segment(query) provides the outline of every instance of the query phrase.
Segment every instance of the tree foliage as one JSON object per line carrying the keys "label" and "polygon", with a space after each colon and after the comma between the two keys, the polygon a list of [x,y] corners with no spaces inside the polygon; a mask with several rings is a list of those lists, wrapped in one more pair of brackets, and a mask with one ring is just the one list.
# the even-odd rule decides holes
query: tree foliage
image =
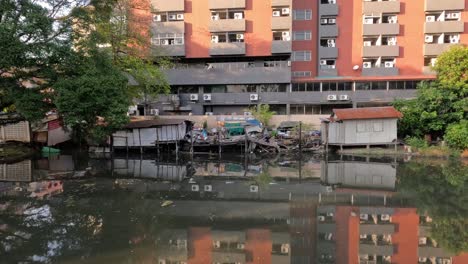
{"label": "tree foliage", "polygon": [[468,149],[468,120],[462,120],[462,121],[458,123],[452,124],[448,127],[445,135],[445,139],[450,147],[457,149]]}
{"label": "tree foliage", "polygon": [[437,77],[439,82],[445,87],[456,91],[462,95],[468,95],[468,47],[460,45],[457,45],[450,48],[449,51],[443,53],[439,56],[435,65],[434,69],[437,73]]}
{"label": "tree foliage", "polygon": [[275,115],[275,112],[270,110],[270,106],[267,104],[259,104],[259,105],[252,107],[249,110],[255,118],[261,122],[264,126],[268,126],[269,122],[273,115]]}

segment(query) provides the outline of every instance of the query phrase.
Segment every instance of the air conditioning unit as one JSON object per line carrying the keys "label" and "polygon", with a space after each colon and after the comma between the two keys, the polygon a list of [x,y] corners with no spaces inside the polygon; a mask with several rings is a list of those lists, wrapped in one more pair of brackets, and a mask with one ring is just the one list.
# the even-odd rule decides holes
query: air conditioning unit
{"label": "air conditioning unit", "polygon": [[288,254],[290,250],[288,249],[290,249],[289,244],[282,244],[281,247],[281,253],[284,254]]}
{"label": "air conditioning unit", "polygon": [[216,35],[212,35],[211,38],[211,42],[214,43],[218,43],[219,39],[220,38]]}
{"label": "air conditioning unit", "polygon": [[174,15],[170,15],[168,16],[169,20],[176,20],[177,19],[177,15],[173,14]]}
{"label": "air conditioning unit", "polygon": [[164,259],[159,259],[158,262],[158,264],[166,264],[166,260]]}
{"label": "air conditioning unit", "polygon": [[387,68],[393,68],[394,66],[394,62],[388,61],[384,63],[384,67]]}
{"label": "air conditioning unit", "polygon": [[427,262],[427,258],[425,257],[419,257],[418,260],[418,262],[422,263],[426,263]]}
{"label": "air conditioning unit", "polygon": [[434,38],[433,39],[433,35],[425,35],[425,42],[428,43],[432,43]]}
{"label": "air conditioning unit", "polygon": [[184,14],[177,14],[177,20],[184,20]]}
{"label": "air conditioning unit", "polygon": [[388,18],[388,23],[394,24],[397,23],[397,17],[396,16],[392,16]]}
{"label": "air conditioning unit", "polygon": [[335,24],[336,23],[336,19],[334,18],[330,18],[329,20],[328,18],[328,23],[331,24]]}
{"label": "air conditioning unit", "polygon": [[205,112],[205,115],[208,116],[212,116],[215,114],[212,112]]}
{"label": "air conditioning unit", "polygon": [[327,44],[335,44],[335,40],[333,39],[328,39],[327,42]]}
{"label": "air conditioning unit", "polygon": [[367,221],[369,217],[368,214],[361,213],[360,216],[360,220]]}
{"label": "air conditioning unit", "polygon": [[326,19],[320,19],[321,24],[328,24],[328,19],[324,18]]}
{"label": "air conditioning unit", "polygon": [[387,44],[390,46],[395,46],[396,44],[396,40],[390,40],[386,42],[388,43]]}
{"label": "air conditioning unit", "polygon": [[221,246],[221,242],[219,241],[215,241],[213,244],[214,248],[220,248]]}
{"label": "air conditioning unit", "polygon": [[363,64],[363,68],[372,68],[372,63],[370,62],[364,62]]}
{"label": "air conditioning unit", "polygon": [[169,40],[165,39],[161,40],[161,45],[169,45]]}
{"label": "air conditioning unit", "polygon": [[206,103],[207,102],[211,101],[211,94],[205,94],[203,95],[203,99]]}
{"label": "air conditioning unit", "polygon": [[460,13],[451,13],[450,16],[451,19],[459,19],[460,17]]}
{"label": "air conditioning unit", "polygon": [[238,243],[237,245],[237,249],[242,250],[245,248],[245,244],[241,243]]}
{"label": "air conditioning unit", "polygon": [[219,20],[219,15],[212,15],[211,18],[211,20]]}
{"label": "air conditioning unit", "polygon": [[252,116],[252,113],[250,112],[244,112],[243,115],[246,116]]}
{"label": "air conditioning unit", "polygon": [[337,95],[327,95],[327,100],[330,101],[336,101],[337,99]]}
{"label": "air conditioning unit", "polygon": [[198,101],[198,94],[190,94],[190,101]]}
{"label": "air conditioning unit", "polygon": [[288,8],[282,8],[281,13],[285,15],[290,14],[290,9]]}
{"label": "air conditioning unit", "polygon": [[243,19],[243,13],[234,13],[234,19]]}
{"label": "air conditioning unit", "polygon": [[426,16],[426,22],[435,22],[435,16]]}
{"label": "air conditioning unit", "polygon": [[321,222],[324,222],[325,220],[325,216],[318,216],[318,220]]}
{"label": "air conditioning unit", "polygon": [[425,237],[420,237],[419,240],[419,245],[426,245],[427,243],[427,238]]}
{"label": "air conditioning unit", "polygon": [[236,34],[236,39],[239,40],[243,40],[244,38],[244,34]]}
{"label": "air conditioning unit", "polygon": [[184,39],[182,38],[178,38],[174,40],[174,44],[177,45],[183,45],[184,43]]}
{"label": "air conditioning unit", "polygon": [[194,192],[198,192],[199,190],[199,185],[191,185],[191,190]]}
{"label": "air conditioning unit", "polygon": [[347,95],[340,95],[339,98],[341,101],[345,101],[349,100],[349,96]]}
{"label": "air conditioning unit", "polygon": [[289,37],[290,36],[290,32],[288,31],[283,31],[282,33],[282,37]]}
{"label": "air conditioning unit", "polygon": [[273,11],[272,15],[274,16],[272,17],[277,17],[281,16],[281,12],[279,11]]}
{"label": "air conditioning unit", "polygon": [[290,36],[283,36],[282,39],[284,41],[290,41],[291,40]]}
{"label": "air conditioning unit", "polygon": [[437,58],[431,58],[430,61],[431,66],[434,67],[437,61]]}
{"label": "air conditioning unit", "polygon": [[360,239],[367,239],[367,234],[361,234],[360,237]]}
{"label": "air conditioning unit", "polygon": [[291,67],[291,61],[287,61],[287,66],[290,67]]}
{"label": "air conditioning unit", "polygon": [[212,192],[212,185],[205,185],[204,187],[204,191],[207,192]]}
{"label": "air conditioning unit", "polygon": [[161,21],[161,15],[154,15],[153,18],[154,21],[159,22]]}
{"label": "air conditioning unit", "polygon": [[384,221],[390,221],[390,215],[388,214],[382,214],[381,216],[381,220]]}
{"label": "air conditioning unit", "polygon": [[259,98],[258,94],[250,94],[250,101],[258,101],[258,97]]}
{"label": "air conditioning unit", "polygon": [[459,35],[451,35],[449,36],[450,42],[451,43],[459,43],[460,38]]}
{"label": "air conditioning unit", "polygon": [[327,46],[330,47],[335,47],[335,43],[328,43]]}
{"label": "air conditioning unit", "polygon": [[371,46],[372,44],[372,42],[370,41],[365,41],[363,42],[364,46]]}
{"label": "air conditioning unit", "polygon": [[325,60],[320,60],[320,65],[323,65],[321,66],[326,65],[327,65],[327,61]]}
{"label": "air conditioning unit", "polygon": [[336,0],[328,0],[328,3],[331,4],[336,4]]}
{"label": "air conditioning unit", "polygon": [[373,19],[371,18],[368,18],[364,19],[364,24],[373,24]]}
{"label": "air conditioning unit", "polygon": [[251,185],[250,188],[250,192],[258,192],[259,188],[257,185]]}
{"label": "air conditioning unit", "polygon": [[150,115],[154,116],[158,116],[159,114],[159,109],[150,109]]}

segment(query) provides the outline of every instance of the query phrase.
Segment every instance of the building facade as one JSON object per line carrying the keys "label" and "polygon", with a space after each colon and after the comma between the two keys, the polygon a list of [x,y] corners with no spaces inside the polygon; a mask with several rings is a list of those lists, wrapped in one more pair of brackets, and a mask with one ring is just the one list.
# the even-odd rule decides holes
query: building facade
{"label": "building facade", "polygon": [[232,0],[228,1],[218,0],[135,0],[134,13],[139,15],[138,25],[149,27],[152,50],[157,55],[175,56],[175,64],[164,70],[172,89],[170,95],[160,97],[153,102],[154,113],[175,115],[212,113],[217,114],[242,114],[250,105],[267,104],[279,114],[329,114],[333,108],[340,108],[387,105],[397,98],[414,98],[417,84],[421,81],[434,79],[435,75],[430,66],[434,64],[438,56],[452,45],[468,43],[468,29],[465,24],[468,19],[468,0],[353,0]]}

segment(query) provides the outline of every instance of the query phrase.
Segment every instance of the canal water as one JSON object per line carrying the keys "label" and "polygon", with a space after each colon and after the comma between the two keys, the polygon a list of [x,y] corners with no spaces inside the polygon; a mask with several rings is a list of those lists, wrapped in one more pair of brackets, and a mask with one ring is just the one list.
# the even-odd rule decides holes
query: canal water
{"label": "canal water", "polygon": [[113,157],[70,154],[38,158],[7,164],[0,164],[0,263],[146,263],[169,264],[198,263],[202,264],[279,263],[416,263],[455,264],[468,263],[468,228],[468,167],[459,160],[417,160],[348,156],[299,156],[263,157],[224,156],[220,158],[208,156],[188,157],[121,156]]}

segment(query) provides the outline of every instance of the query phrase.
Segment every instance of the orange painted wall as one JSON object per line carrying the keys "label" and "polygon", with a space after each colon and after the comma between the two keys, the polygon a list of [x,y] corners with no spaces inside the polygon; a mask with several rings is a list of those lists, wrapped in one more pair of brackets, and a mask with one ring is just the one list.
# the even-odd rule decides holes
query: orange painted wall
{"label": "orange painted wall", "polygon": [[458,256],[453,257],[452,259],[452,263],[455,264],[464,264],[468,263],[468,253],[463,253],[465,254],[462,254]]}
{"label": "orange painted wall", "polygon": [[271,1],[246,0],[245,16],[246,22],[245,43],[246,41],[246,56],[271,56],[271,45],[273,37],[271,26],[272,14]]}
{"label": "orange painted wall", "polygon": [[460,42],[465,45],[468,45],[468,0],[465,0],[465,9],[462,13],[461,19],[464,21],[465,21],[464,26],[464,34],[461,35]]}
{"label": "orange painted wall", "polygon": [[[313,76],[317,76],[317,45],[318,41],[317,37],[318,23],[318,0],[293,0],[293,10],[304,10],[308,9],[312,10],[312,20],[300,21],[294,21],[293,19],[292,25],[293,31],[308,30],[312,32],[312,37],[310,41],[292,41],[292,51],[303,51],[308,50],[312,52],[311,61],[303,62],[292,62],[291,71],[311,71]],[[305,78],[294,78],[294,80],[300,80]]]}
{"label": "orange painted wall", "polygon": [[147,42],[142,44],[138,42],[140,44],[129,44],[133,47],[132,52],[138,53],[139,56],[145,57],[150,54],[149,44],[150,46],[150,28],[152,19],[152,15],[150,11],[150,2],[147,0],[133,0],[130,2],[129,27],[131,32],[135,32]]}
{"label": "orange painted wall", "polygon": [[256,264],[271,263],[272,244],[271,239],[271,234],[269,230],[265,229],[251,229],[246,231],[246,242],[245,249],[251,253],[252,257],[251,261],[247,261],[247,264]]}
{"label": "orange painted wall", "polygon": [[396,208],[394,213],[392,217],[392,223],[396,225],[396,232],[392,236],[392,244],[397,245],[396,250],[392,258],[392,263],[399,264],[414,263],[418,263],[418,238],[419,216],[417,213],[415,208]]}
{"label": "orange painted wall", "polygon": [[346,206],[337,206],[335,214],[336,224],[336,235],[335,239],[336,247],[336,263],[340,263],[355,264],[359,263],[359,209],[357,208]]}
{"label": "orange painted wall", "polygon": [[212,253],[213,243],[211,235],[211,228],[195,227],[191,227],[193,228],[189,228],[188,235],[188,248],[189,252],[188,261],[189,264],[201,264],[212,263]]}
{"label": "orange painted wall", "polygon": [[209,50],[211,43],[211,35],[209,31],[209,27],[211,14],[209,7],[209,0],[185,0],[185,13],[184,17],[185,21],[185,35],[186,57],[189,58],[198,58],[209,57]]}

